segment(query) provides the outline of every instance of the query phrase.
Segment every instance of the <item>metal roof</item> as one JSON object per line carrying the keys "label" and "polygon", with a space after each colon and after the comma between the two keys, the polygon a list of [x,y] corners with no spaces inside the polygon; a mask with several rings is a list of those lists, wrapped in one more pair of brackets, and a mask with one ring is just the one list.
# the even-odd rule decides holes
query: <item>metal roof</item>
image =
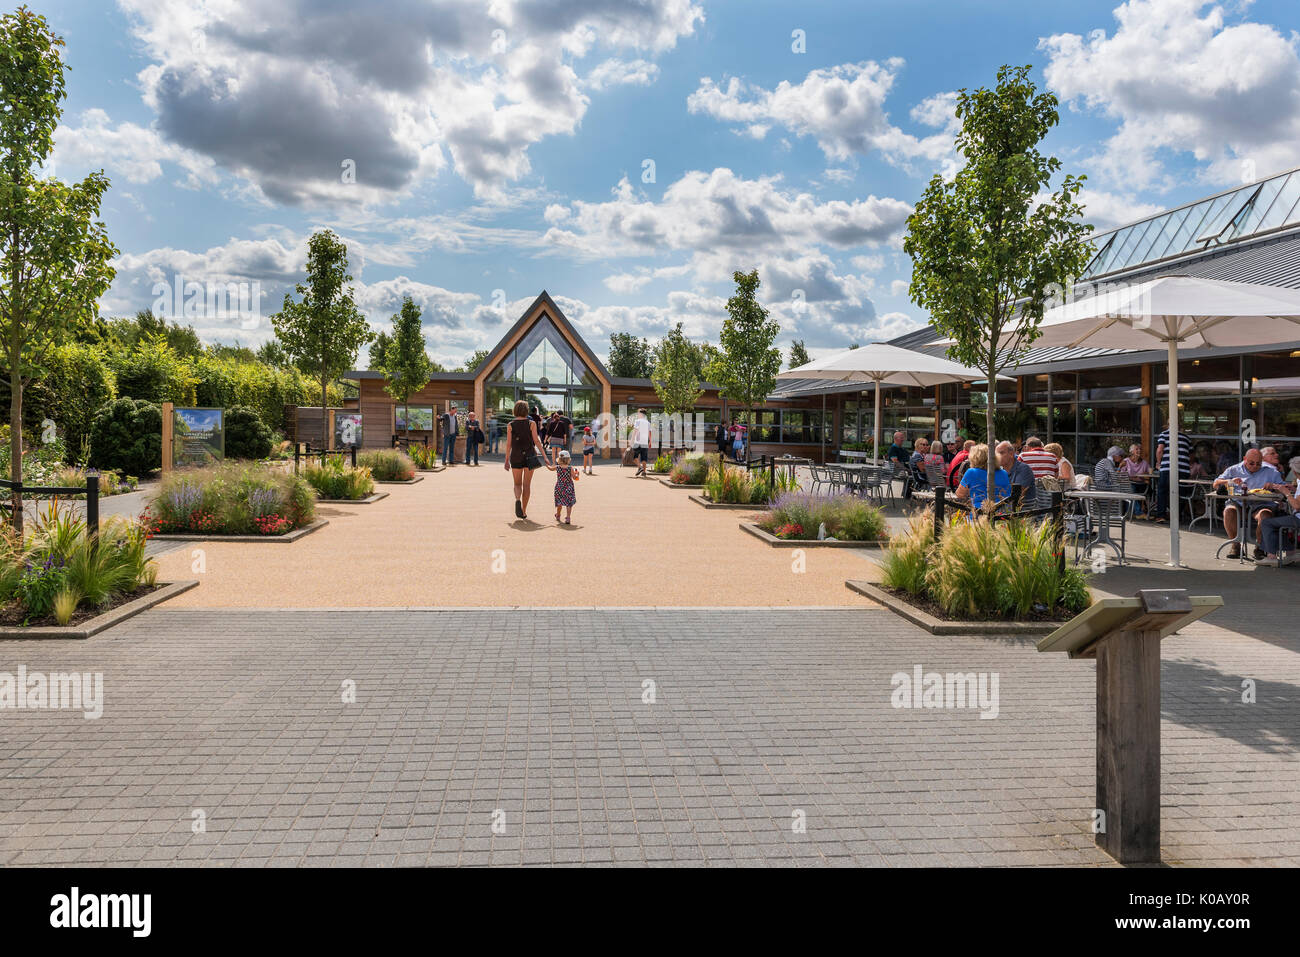
{"label": "metal roof", "polygon": [[1110,278],[1122,273],[1194,254],[1206,253],[1252,239],[1300,227],[1300,168],[1290,170],[1189,203],[1092,236],[1096,252],[1083,274],[1084,279]]}
{"label": "metal roof", "polygon": [[[1139,282],[1171,274],[1300,288],[1300,229],[1280,231],[1271,236],[1225,248],[1217,247],[1196,254],[1113,274],[1104,281]],[[1081,347],[1030,348],[1012,372],[1023,375],[1115,364],[1129,365],[1165,361],[1165,352],[1156,350],[1138,351]],[[934,345],[942,338],[931,325],[891,340],[891,344],[937,355],[946,354],[946,347]],[[1225,349],[1209,351],[1198,351],[1198,355],[1233,355],[1253,351],[1246,349]],[[1299,348],[1300,342],[1269,346],[1268,352]]]}

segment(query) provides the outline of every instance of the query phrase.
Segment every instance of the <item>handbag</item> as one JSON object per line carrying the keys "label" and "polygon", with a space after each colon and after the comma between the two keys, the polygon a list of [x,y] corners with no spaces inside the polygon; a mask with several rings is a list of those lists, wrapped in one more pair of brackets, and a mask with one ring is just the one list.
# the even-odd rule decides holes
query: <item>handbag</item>
{"label": "handbag", "polygon": [[531,470],[537,469],[543,467],[543,458],[534,451],[529,453],[525,457],[525,467]]}

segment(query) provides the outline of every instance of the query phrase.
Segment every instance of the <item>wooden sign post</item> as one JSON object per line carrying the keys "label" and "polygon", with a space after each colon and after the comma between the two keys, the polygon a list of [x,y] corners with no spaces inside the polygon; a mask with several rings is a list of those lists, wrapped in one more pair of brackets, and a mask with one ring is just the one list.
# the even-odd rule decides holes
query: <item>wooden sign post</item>
{"label": "wooden sign post", "polygon": [[174,459],[174,402],[164,401],[161,407],[162,420],[161,433],[161,468],[164,473],[171,471]]}
{"label": "wooden sign post", "polygon": [[1066,651],[1070,658],[1096,659],[1096,803],[1094,817],[1095,844],[1121,863],[1152,863],[1160,861],[1160,641],[1223,605],[1221,596],[1189,596],[1184,589],[1139,591],[1134,599],[1102,599],[1038,643],[1038,652]]}

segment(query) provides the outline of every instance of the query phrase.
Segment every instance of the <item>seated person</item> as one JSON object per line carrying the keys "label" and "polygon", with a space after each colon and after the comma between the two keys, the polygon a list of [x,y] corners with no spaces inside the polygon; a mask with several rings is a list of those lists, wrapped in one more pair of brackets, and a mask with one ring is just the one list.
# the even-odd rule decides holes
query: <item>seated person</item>
{"label": "seated person", "polygon": [[1118,489],[1120,483],[1118,481],[1120,468],[1123,458],[1123,450],[1116,446],[1111,446],[1103,459],[1099,460],[1094,470],[1094,487],[1099,490],[1108,491],[1114,491]]}
{"label": "seated person", "polygon": [[[1300,531],[1300,514],[1284,514],[1269,517],[1262,520],[1259,525],[1262,532],[1262,547],[1264,555],[1255,559],[1259,564],[1279,566],[1281,549],[1280,540],[1282,530],[1288,528]],[[1274,490],[1286,490],[1290,507],[1300,511],[1300,494],[1292,494],[1292,490],[1283,484]]]}
{"label": "seated person", "polygon": [[970,452],[976,444],[973,440],[965,440],[962,450],[958,452],[948,466],[946,476],[949,488],[958,488],[963,472],[967,466]]}
{"label": "seated person", "polygon": [[[1140,445],[1135,444],[1130,446],[1129,453],[1122,466],[1123,471],[1128,475],[1133,491],[1142,494],[1146,494],[1150,486],[1150,480],[1144,477],[1151,474],[1152,470],[1143,453]],[[1133,512],[1135,517],[1141,514],[1143,503],[1134,503]]]}
{"label": "seated person", "polygon": [[[1212,484],[1215,492],[1228,485],[1239,493],[1282,485],[1282,477],[1278,471],[1264,462],[1262,454],[1259,449],[1250,449],[1245,454],[1243,461],[1226,469]],[[1256,545],[1253,557],[1257,560],[1264,557],[1264,551],[1260,548],[1261,534],[1260,520],[1273,516],[1272,503],[1252,504],[1246,506],[1257,519],[1256,532]],[[1240,505],[1234,501],[1223,508],[1223,520],[1226,534],[1230,538],[1237,538]],[[1234,542],[1228,553],[1229,558],[1240,558],[1240,545]]]}
{"label": "seated person", "polygon": [[[987,497],[989,454],[988,446],[984,444],[976,444],[969,452],[970,467],[965,471],[955,494],[957,499],[963,501],[969,500],[972,506],[977,509],[983,505]],[[994,473],[995,495],[995,502],[999,502],[1011,496],[1010,477],[1004,469],[998,467]]]}
{"label": "seated person", "polygon": [[1289,470],[1285,477],[1287,484],[1294,486],[1300,483],[1300,456],[1293,456],[1288,462]]}
{"label": "seated person", "polygon": [[1036,479],[1032,467],[1017,457],[1014,447],[1009,442],[1003,441],[998,444],[996,451],[1000,471],[1008,473],[1013,506],[1020,509],[1031,509],[1036,507],[1037,497]]}

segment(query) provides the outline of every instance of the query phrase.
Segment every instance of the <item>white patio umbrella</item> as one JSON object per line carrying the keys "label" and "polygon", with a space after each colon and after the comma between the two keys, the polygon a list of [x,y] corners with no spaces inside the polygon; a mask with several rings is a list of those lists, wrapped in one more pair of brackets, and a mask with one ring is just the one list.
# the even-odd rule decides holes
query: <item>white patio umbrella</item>
{"label": "white patio umbrella", "polygon": [[883,343],[877,342],[839,352],[778,374],[778,379],[821,379],[843,382],[869,382],[874,384],[873,446],[879,458],[882,386],[931,386],[987,378],[983,372],[943,358]]}
{"label": "white patio umbrella", "polygon": [[1170,565],[1179,566],[1178,431],[1178,348],[1233,347],[1275,345],[1300,340],[1300,290],[1274,286],[1171,275],[1136,284],[1104,288],[1098,294],[1055,307],[1045,312],[1035,347],[1091,345],[1095,347],[1139,350],[1150,349],[1156,341],[1166,344],[1168,360],[1170,447]]}

